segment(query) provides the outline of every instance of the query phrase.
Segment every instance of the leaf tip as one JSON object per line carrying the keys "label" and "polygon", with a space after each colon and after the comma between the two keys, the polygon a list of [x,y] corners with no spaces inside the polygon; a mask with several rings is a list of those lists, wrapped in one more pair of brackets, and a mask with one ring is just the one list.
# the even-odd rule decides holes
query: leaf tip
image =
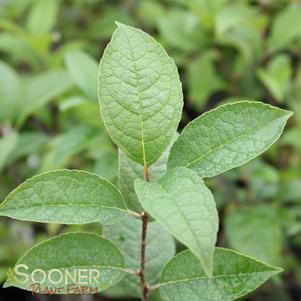
{"label": "leaf tip", "polygon": [[122,23],[116,20],[115,19],[115,24],[116,24],[118,28],[125,26],[126,25]]}

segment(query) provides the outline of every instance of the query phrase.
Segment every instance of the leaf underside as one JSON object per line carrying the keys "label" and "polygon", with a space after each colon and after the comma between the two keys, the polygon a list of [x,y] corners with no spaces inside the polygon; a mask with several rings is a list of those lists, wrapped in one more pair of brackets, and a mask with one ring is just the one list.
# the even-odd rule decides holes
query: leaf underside
{"label": "leaf underside", "polygon": [[139,200],[145,210],[169,232],[174,235],[177,239],[188,247],[199,259],[208,275],[212,274],[212,268],[213,252],[216,241],[216,237],[218,228],[218,216],[214,199],[210,191],[196,173],[191,170],[183,168],[177,168],[170,171],[156,182],[148,182],[138,179],[135,183],[135,190]]}
{"label": "leaf underside", "polygon": [[[146,268],[146,277],[147,281],[150,285],[154,285],[158,283],[160,272],[167,261],[170,260],[175,253],[175,244],[172,236],[168,233],[156,222],[153,222],[148,224],[147,238],[146,243],[147,247],[145,264]],[[128,216],[120,223],[110,226],[106,226],[103,231],[105,237],[109,238],[120,249],[124,256],[126,268],[133,270],[140,270],[141,225],[141,221],[131,216]],[[121,282],[116,285],[126,293],[138,298],[141,296],[141,285],[138,277],[134,275],[126,275]]]}

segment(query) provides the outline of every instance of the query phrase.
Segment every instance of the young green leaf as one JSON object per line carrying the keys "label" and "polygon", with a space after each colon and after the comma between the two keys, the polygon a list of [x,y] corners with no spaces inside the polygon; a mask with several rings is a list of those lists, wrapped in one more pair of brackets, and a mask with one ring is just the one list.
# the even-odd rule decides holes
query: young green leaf
{"label": "young green leaf", "polygon": [[170,171],[156,182],[146,182],[139,179],[135,181],[135,190],[142,207],[154,218],[169,232],[175,236],[178,240],[187,246],[199,259],[204,267],[207,275],[212,275],[212,268],[213,252],[216,241],[216,236],[218,228],[218,216],[214,200],[210,191],[196,173],[191,170],[183,168],[177,168]]}
{"label": "young green leaf", "polygon": [[216,248],[214,254],[214,266],[212,278],[208,278],[204,272],[197,258],[188,250],[180,253],[171,260],[165,267],[162,273],[160,284],[160,292],[163,298],[167,301],[181,301],[185,300],[196,301],[230,301],[241,297],[256,289],[273,275],[281,272],[281,269],[270,266],[231,250],[226,249]]}
{"label": "young green leaf", "polygon": [[71,77],[81,90],[86,94],[89,99],[93,101],[97,101],[97,82],[98,66],[96,62],[92,57],[85,53],[81,51],[77,50],[69,53],[65,56],[65,61],[67,69]]}
{"label": "young green leaf", "polygon": [[100,63],[99,76],[99,98],[101,114],[106,127],[114,142],[133,160],[145,166],[150,166],[158,159],[170,142],[177,128],[180,119],[183,104],[182,97],[181,85],[176,67],[173,61],[159,44],[150,36],[138,29],[118,23],[118,27],[106,49]]}
{"label": "young green leaf", "polygon": [[[52,289],[57,294],[70,294],[74,293],[76,286],[81,286],[85,285],[93,289],[93,293],[101,291],[121,280],[125,274],[124,263],[124,258],[118,249],[109,241],[95,234],[87,233],[68,233],[50,239],[38,244],[32,248],[22,257],[17,262],[14,269],[10,272],[6,281],[3,287],[9,287],[13,286],[28,290],[37,289],[37,283],[40,282],[40,291]],[[21,272],[26,275],[20,275]],[[56,288],[62,288],[60,291]]]}
{"label": "young green leaf", "polygon": [[38,175],[26,181],[10,193],[5,200],[0,206],[0,215],[22,220],[50,223],[75,224],[83,224],[95,222],[99,222],[103,224],[111,224],[119,221],[126,215],[127,209],[121,194],[115,186],[106,180],[96,175],[84,171],[66,170],[58,170]]}
{"label": "young green leaf", "polygon": [[194,120],[186,126],[181,134],[172,147],[168,163],[169,168],[180,166],[190,168],[197,172],[201,178],[212,177],[228,170],[241,165],[256,157],[270,147],[280,136],[287,120],[293,113],[263,103],[257,102],[242,101],[221,106],[202,115]]}
{"label": "young green leaf", "polygon": [[[168,233],[156,222],[151,222],[148,227],[147,238],[146,242],[147,248],[145,264],[146,266],[146,278],[149,284],[153,285],[157,283],[159,279],[160,272],[167,261],[171,259],[175,252],[175,244],[172,236]],[[131,216],[128,216],[120,223],[110,226],[104,227],[104,236],[112,240],[124,255],[126,268],[136,271],[140,270],[141,226],[141,221]],[[122,281],[118,283],[118,287],[122,287],[128,294],[139,298],[141,295],[141,285],[137,276],[131,275],[126,275]]]}

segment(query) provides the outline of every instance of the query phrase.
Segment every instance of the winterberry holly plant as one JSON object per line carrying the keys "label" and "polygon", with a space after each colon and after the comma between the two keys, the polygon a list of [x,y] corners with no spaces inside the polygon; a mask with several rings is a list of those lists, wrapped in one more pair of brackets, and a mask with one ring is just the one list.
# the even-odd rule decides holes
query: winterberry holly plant
{"label": "winterberry holly plant", "polygon": [[[245,163],[267,150],[280,136],[287,120],[293,113],[260,102],[242,101],[223,105],[200,116],[190,123],[178,135],[177,130],[183,108],[183,98],[180,79],[174,62],[154,39],[139,29],[117,23],[117,28],[101,59],[99,71],[99,100],[102,119],[106,128],[119,150],[119,176],[118,187],[101,177],[84,171],[68,170],[58,170],[35,176],[22,184],[9,194],[0,207],[0,215],[16,219],[42,223],[83,224],[98,222],[103,225],[102,237],[91,233],[67,233],[40,243],[29,250],[9,273],[5,286],[15,286],[29,291],[37,284],[41,285],[39,293],[51,290],[58,294],[68,294],[70,286],[85,284],[90,288],[90,292],[104,292],[111,295],[116,287],[121,294],[138,297],[146,301],[155,290],[167,301],[228,301],[237,299],[254,290],[271,277],[283,270],[231,250],[216,247],[218,227],[218,214],[213,196],[203,179],[215,176]],[[188,248],[175,255],[175,240]]]}

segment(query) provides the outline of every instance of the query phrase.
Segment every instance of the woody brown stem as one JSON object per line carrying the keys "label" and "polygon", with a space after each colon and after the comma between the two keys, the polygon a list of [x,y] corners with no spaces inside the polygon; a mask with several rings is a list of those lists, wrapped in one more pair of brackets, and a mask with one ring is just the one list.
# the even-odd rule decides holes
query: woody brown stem
{"label": "woody brown stem", "polygon": [[[142,292],[142,301],[146,301],[148,300],[149,290],[150,292],[149,286],[146,281],[145,272],[146,243],[147,233],[148,219],[148,215],[146,211],[141,212],[142,223],[141,240],[141,245],[140,252],[141,250],[140,257],[140,269],[139,273],[140,281]],[[147,166],[144,166],[144,179],[149,182],[149,175]]]}

